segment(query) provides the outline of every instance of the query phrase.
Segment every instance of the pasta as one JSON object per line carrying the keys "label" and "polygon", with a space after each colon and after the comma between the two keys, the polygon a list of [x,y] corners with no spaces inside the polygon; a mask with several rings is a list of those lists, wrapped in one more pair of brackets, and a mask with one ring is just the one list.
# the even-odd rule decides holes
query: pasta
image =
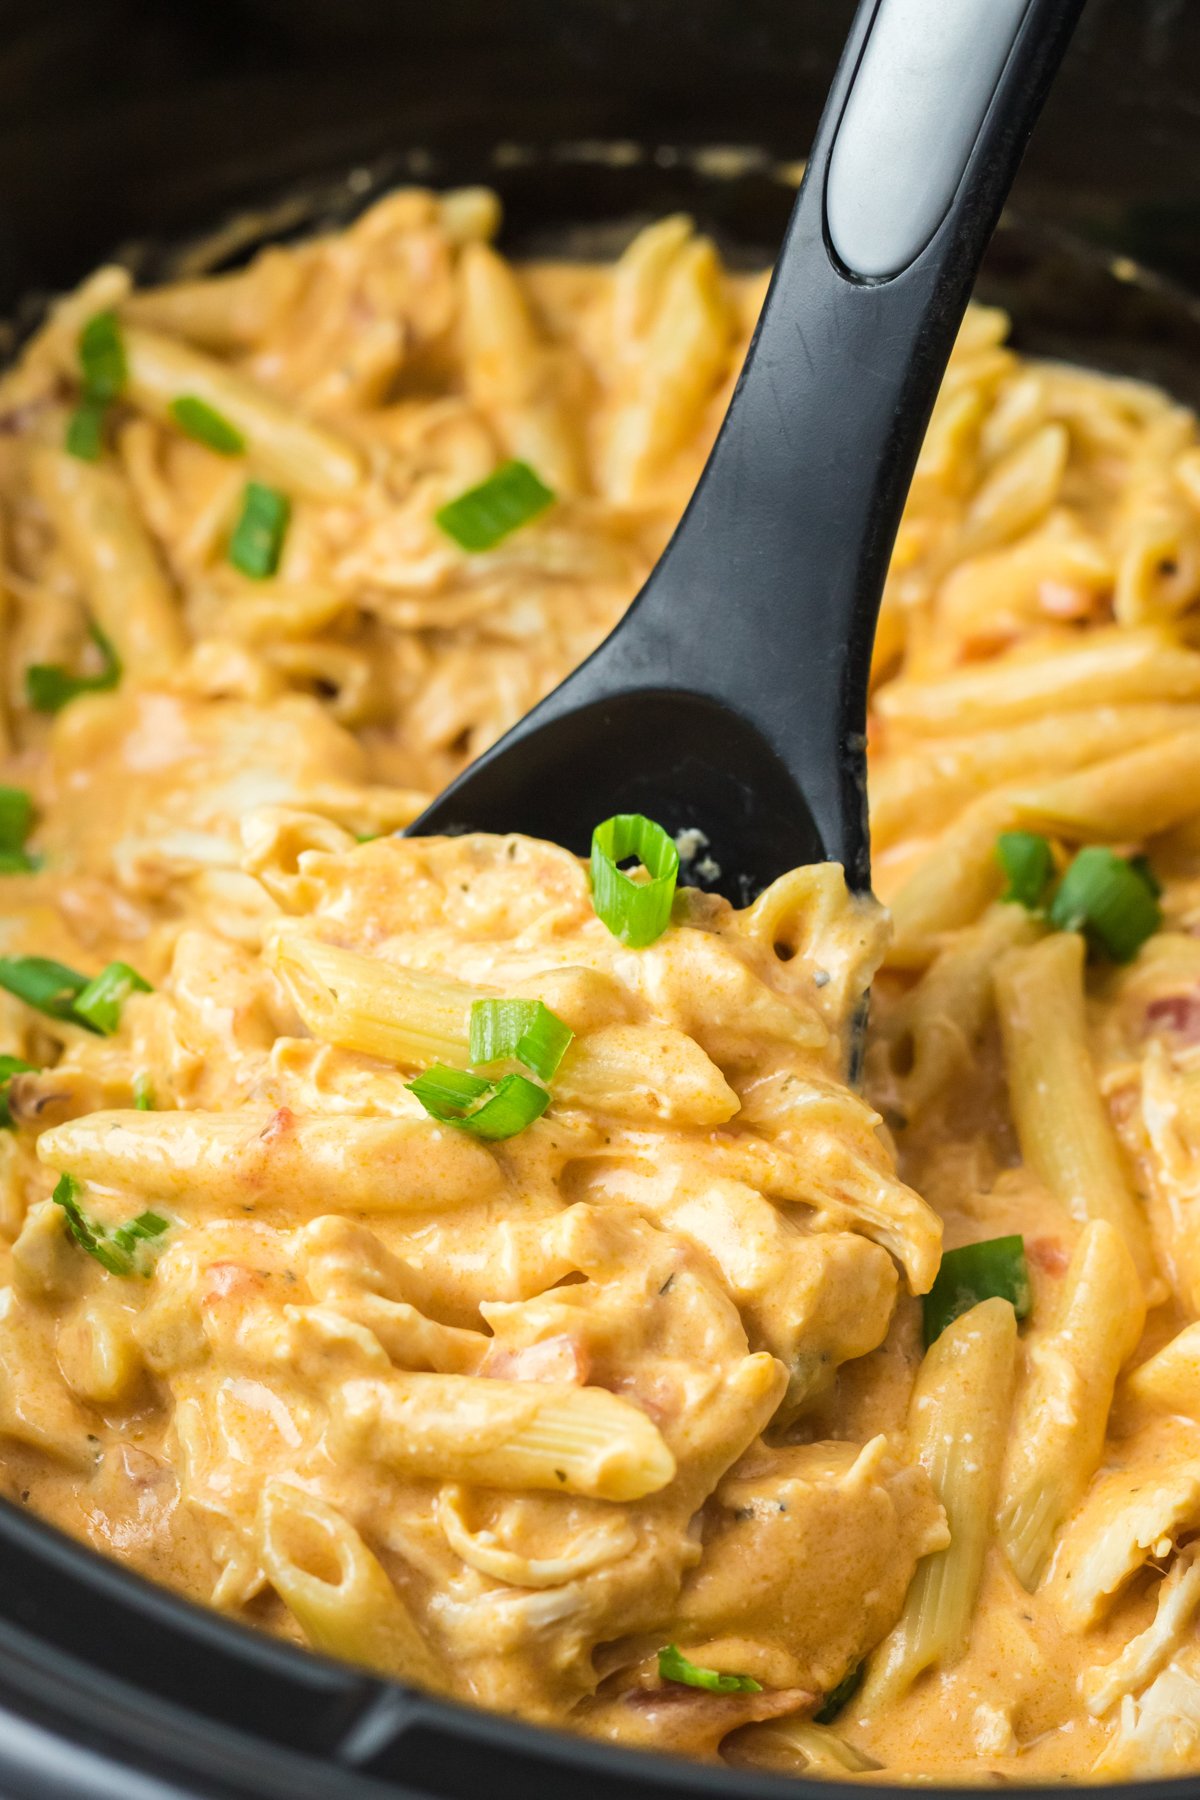
{"label": "pasta", "polygon": [[[512,263],[496,245],[498,201],[477,189],[385,194],[343,229],[263,250],[242,268],[141,290],[112,266],[57,303],[0,385],[0,1491],[123,1562],[247,1623],[435,1692],[613,1741],[787,1775],[1018,1781],[1192,1773],[1200,1766],[1200,791],[1200,440],[1192,415],[1152,387],[1019,357],[996,309],[969,309],[925,441],[892,559],[874,654],[868,758],[879,906],[827,865],[791,871],[740,909],[673,876],[677,848],[706,880],[705,845],[636,821],[645,874],[601,880],[565,849],[519,836],[401,837],[430,797],[576,665],[617,621],[672,532],[720,422],[764,292],[680,215],[647,226],[612,264]],[[850,1080],[869,988],[863,1085]]]}

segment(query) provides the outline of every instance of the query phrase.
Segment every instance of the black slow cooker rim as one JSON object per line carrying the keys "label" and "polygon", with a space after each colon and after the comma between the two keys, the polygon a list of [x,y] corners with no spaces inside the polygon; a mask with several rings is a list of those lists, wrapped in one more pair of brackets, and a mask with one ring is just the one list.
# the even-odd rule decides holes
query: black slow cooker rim
{"label": "black slow cooker rim", "polygon": [[[827,1800],[830,1782],[802,1776],[781,1777],[630,1750],[421,1693],[271,1637],[181,1597],[65,1534],[11,1501],[0,1498],[0,1794],[34,1800],[184,1800],[184,1796],[260,1800],[475,1800],[482,1783],[503,1800],[523,1800],[534,1781],[549,1800],[630,1800],[631,1795],[734,1800]],[[703,145],[632,145],[626,140],[504,146],[455,145],[453,153],[423,145],[379,159],[345,177],[289,185],[265,204],[266,231],[307,229],[323,216],[344,218],[401,178],[445,186],[488,164],[497,178],[517,169],[655,168],[693,171],[716,180],[787,184],[790,165],[750,145],[720,168]],[[1200,347],[1200,299],[1141,268],[1044,224],[1009,219],[1001,227],[1000,285],[1022,286],[1022,259],[1061,256],[1150,308],[1154,321],[1182,321],[1188,346]],[[1121,1792],[1136,1797],[1200,1795],[1200,1776],[1122,1783]],[[151,248],[131,247],[127,258],[150,276],[170,267]],[[912,1785],[871,1781],[873,1793],[899,1800]],[[1034,1800],[1062,1793],[1058,1782],[1021,1787]],[[920,1783],[935,1800],[951,1800],[962,1788]],[[18,339],[45,307],[41,298],[18,320]],[[1112,1787],[1079,1782],[1074,1791],[1099,1795]]]}

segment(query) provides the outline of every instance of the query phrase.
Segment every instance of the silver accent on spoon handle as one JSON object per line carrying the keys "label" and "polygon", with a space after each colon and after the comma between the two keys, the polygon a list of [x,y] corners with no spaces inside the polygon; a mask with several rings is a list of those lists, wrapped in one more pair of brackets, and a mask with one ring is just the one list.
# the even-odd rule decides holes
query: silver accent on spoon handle
{"label": "silver accent on spoon handle", "polygon": [[928,244],[950,208],[1029,5],[1029,0],[881,0],[837,131],[826,186],[826,226],[835,252],[848,272],[867,279],[887,279],[907,268]]}

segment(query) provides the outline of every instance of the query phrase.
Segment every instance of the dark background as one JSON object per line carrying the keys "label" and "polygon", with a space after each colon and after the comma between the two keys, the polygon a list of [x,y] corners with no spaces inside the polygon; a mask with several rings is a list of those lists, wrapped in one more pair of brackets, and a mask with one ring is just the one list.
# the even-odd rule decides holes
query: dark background
{"label": "dark background", "polygon": [[[400,0],[0,0],[0,289],[0,301],[27,287],[66,284],[124,240],[152,233],[172,236],[212,223],[226,208],[412,145],[455,142],[460,158],[498,139],[631,138],[654,143],[760,143],[785,156],[802,154],[852,8],[849,0]],[[1016,204],[1027,214],[1057,219],[1200,287],[1200,0],[1092,0],[1018,186]]]}

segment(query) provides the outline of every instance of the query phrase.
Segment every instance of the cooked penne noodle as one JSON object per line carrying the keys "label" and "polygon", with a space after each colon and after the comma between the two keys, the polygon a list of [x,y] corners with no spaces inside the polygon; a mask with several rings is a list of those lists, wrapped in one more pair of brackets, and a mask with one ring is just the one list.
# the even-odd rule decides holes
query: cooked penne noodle
{"label": "cooked penne noodle", "polygon": [[[329,1043],[418,1069],[434,1061],[465,1068],[468,1063],[470,1009],[473,1002],[489,996],[484,991],[421,971],[404,969],[299,934],[281,933],[275,943],[274,959],[309,1030]],[[739,1109],[737,1096],[699,1046],[677,1029],[615,1024],[598,1027],[570,1046],[555,1079],[554,1093],[565,1103],[589,1106],[645,1122],[684,1120],[699,1124],[723,1124]]]}
{"label": "cooked penne noodle", "polygon": [[1077,1219],[1104,1219],[1122,1235],[1146,1287],[1157,1283],[1146,1224],[1121,1163],[1119,1147],[1097,1087],[1088,1046],[1083,994],[1084,941],[1077,933],[1057,933],[1028,948],[1010,951],[997,966],[995,980],[1010,1104],[1023,1155],[1032,1170]]}
{"label": "cooked penne noodle", "polygon": [[736,1766],[787,1774],[802,1772],[816,1776],[841,1778],[878,1769],[882,1766],[828,1726],[817,1724],[812,1719],[798,1718],[771,1721],[745,1727],[723,1746],[723,1756]]}
{"label": "cooked penne noodle", "polygon": [[264,1572],[315,1648],[436,1692],[447,1688],[444,1668],[421,1635],[394,1584],[353,1525],[328,1503],[276,1476],[264,1484],[259,1514],[258,1545]]}
{"label": "cooked penne noodle", "polygon": [[975,1306],[946,1328],[924,1356],[909,1409],[912,1449],[928,1472],[946,1512],[951,1536],[950,1546],[925,1558],[916,1569],[899,1624],[873,1654],[857,1710],[868,1718],[905,1691],[925,1668],[952,1666],[966,1649],[990,1531],[990,1523],[1008,1431],[1015,1372],[1016,1318],[1011,1304],[995,1297]]}
{"label": "cooked penne noodle", "polygon": [[887,1031],[881,1034],[878,1047],[894,1074],[904,1107],[915,1111],[927,1106],[968,1061],[994,1009],[993,971],[997,958],[1010,948],[1034,941],[1039,934],[1038,922],[1020,906],[993,904],[977,925],[958,934],[889,1016]]}
{"label": "cooked penne noodle", "polygon": [[1120,1367],[1137,1346],[1146,1318],[1138,1271],[1120,1233],[1104,1219],[1086,1225],[1067,1272],[1054,1323],[1033,1335],[1027,1348],[1027,1371],[1017,1398],[997,1512],[997,1536],[1015,1573],[1027,1589],[1035,1588],[1045,1568],[1058,1529],[1079,1502],[1100,1461],[1113,1392]]}
{"label": "cooked penne noodle", "polygon": [[339,1441],[346,1453],[381,1462],[411,1478],[451,1478],[465,1484],[577,1494],[627,1502],[661,1490],[674,1478],[676,1462],[657,1428],[635,1404],[603,1389],[429,1374],[393,1377],[387,1381],[360,1379],[345,1382],[333,1402]]}
{"label": "cooked penne noodle", "polygon": [[123,478],[111,467],[91,464],[43,446],[32,453],[33,484],[58,534],[96,624],[112,643],[123,666],[135,677],[150,678],[166,676],[183,657],[186,641],[178,602]]}
{"label": "cooked penne noodle", "polygon": [[914,872],[889,900],[895,931],[888,952],[888,962],[899,968],[920,968],[926,966],[940,947],[946,933],[972,924],[1001,890],[1002,879],[995,853],[997,837],[1017,824],[1017,807],[1005,792],[985,796],[961,816],[933,846]]}
{"label": "cooked penne noodle", "polygon": [[225,418],[245,439],[249,464],[288,489],[320,499],[337,499],[352,493],[363,478],[363,463],[355,448],[336,433],[308,419],[244,377],[211,358],[172,339],[140,327],[129,327],[124,334],[128,371],[128,394],[133,403],[161,422],[171,422],[171,405],[182,396],[194,396]]}
{"label": "cooked penne noodle", "polygon": [[1074,714],[1068,731],[1056,715],[957,739],[938,739],[888,758],[872,771],[870,783],[872,843],[877,853],[914,833],[939,830],[981,791],[1040,776],[1063,775],[1111,757],[1115,744],[1129,750],[1200,725],[1200,711],[1190,705],[1154,704],[1092,707]]}
{"label": "cooked penne noodle", "polygon": [[464,251],[461,262],[463,355],[467,387],[473,398],[496,417],[509,454],[529,463],[556,493],[577,493],[582,483],[581,448],[570,410],[554,381],[552,355],[542,340],[516,277],[505,260],[484,244],[475,241]]}
{"label": "cooked penne noodle", "polygon": [[351,1209],[372,1212],[417,1211],[466,1205],[497,1192],[502,1177],[488,1149],[461,1133],[422,1118],[297,1117],[282,1109],[231,1113],[110,1111],[92,1112],[42,1133],[37,1153],[48,1165],[100,1186],[135,1189],[162,1201],[199,1202],[207,1206],[326,1208],[334,1188]]}
{"label": "cooked penne noodle", "polygon": [[1200,810],[1200,797],[1195,792],[1194,773],[1200,750],[1200,729],[1171,734],[1130,753],[1108,759],[1081,772],[1021,794],[1018,813],[1023,826],[1056,832],[1072,841],[1119,842],[1130,839],[1140,841],[1169,829]]}
{"label": "cooked penne noodle", "polygon": [[886,721],[929,734],[1014,725],[1042,717],[1049,706],[1067,708],[1154,701],[1194,701],[1200,697],[1200,653],[1177,647],[1157,630],[1102,628],[1074,646],[965,670],[930,682],[897,682],[880,692],[876,707]]}

